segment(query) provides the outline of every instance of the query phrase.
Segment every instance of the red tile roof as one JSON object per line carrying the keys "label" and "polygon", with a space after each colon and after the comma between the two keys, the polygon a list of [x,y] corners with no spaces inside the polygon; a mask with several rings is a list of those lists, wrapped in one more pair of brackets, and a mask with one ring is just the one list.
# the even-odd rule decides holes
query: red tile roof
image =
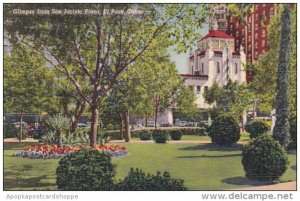
{"label": "red tile roof", "polygon": [[235,38],[227,34],[217,30],[213,30],[211,31],[200,40],[203,40],[211,37],[216,38],[224,38],[233,39]]}

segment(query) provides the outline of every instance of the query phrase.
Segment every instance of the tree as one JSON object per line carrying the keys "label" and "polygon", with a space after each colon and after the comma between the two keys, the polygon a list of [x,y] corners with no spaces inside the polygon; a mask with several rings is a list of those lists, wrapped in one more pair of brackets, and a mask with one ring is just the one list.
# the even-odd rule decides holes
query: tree
{"label": "tree", "polygon": [[80,118],[84,111],[86,107],[86,101],[76,93],[76,89],[75,88],[70,82],[70,81],[62,77],[60,77],[57,81],[54,89],[55,91],[56,96],[62,108],[63,112],[63,114],[71,119],[71,123],[69,129],[70,133],[74,133],[76,129],[79,122]]}
{"label": "tree", "polygon": [[[88,8],[96,9],[98,13],[95,15],[51,15],[41,17],[37,15],[29,16],[19,16],[13,14],[12,9],[17,8],[25,9],[30,5],[22,4],[5,4],[5,20],[8,22],[6,28],[7,29],[12,41],[18,41],[37,51],[46,52],[54,58],[55,61],[45,58],[57,71],[63,73],[71,82],[75,87],[79,95],[86,101],[90,108],[92,113],[92,119],[90,137],[90,145],[94,146],[96,142],[96,138],[99,115],[99,106],[110,89],[119,81],[120,75],[153,45],[157,44],[157,39],[162,38],[176,44],[179,50],[186,50],[200,36],[195,32],[205,20],[207,15],[205,4],[200,6],[189,4],[88,4]],[[85,13],[86,4],[52,4],[51,9],[78,9]],[[29,8],[49,9],[49,4],[31,4]],[[128,14],[133,10],[144,11],[137,15]],[[82,84],[82,80],[89,85],[86,92]],[[123,14],[113,14],[113,10],[122,10]]]}
{"label": "tree", "polygon": [[29,113],[39,113],[43,112],[52,107],[52,102],[50,94],[54,93],[53,92],[51,87],[54,80],[53,75],[45,66],[44,60],[42,54],[37,54],[33,51],[23,45],[19,44],[12,47],[10,55],[5,53],[4,58],[4,104],[5,112],[14,112],[20,114],[20,128],[19,139],[21,143],[23,132],[22,123],[24,114]]}
{"label": "tree", "polygon": [[216,82],[209,88],[205,89],[203,95],[205,100],[208,104],[215,105],[208,111],[212,117],[216,117],[223,113],[224,114],[231,115],[237,119],[243,114],[246,109],[251,107],[254,96],[253,92],[251,92],[245,83],[239,85],[237,81],[234,82],[229,80],[228,84],[222,87],[218,86]]}
{"label": "tree", "polygon": [[199,116],[199,110],[197,107],[196,101],[196,97],[194,91],[188,87],[182,86],[179,91],[176,98],[175,97],[176,107],[176,114],[184,118],[186,118],[194,120]]}
{"label": "tree", "polygon": [[289,144],[290,138],[289,127],[290,129],[289,120],[290,115],[289,106],[289,92],[288,94],[289,86],[289,77],[290,53],[291,45],[290,47],[291,37],[291,23],[290,8],[286,4],[282,13],[281,20],[281,32],[280,43],[279,60],[277,74],[276,97],[275,107],[276,109],[276,121],[273,133],[273,137],[280,142],[281,145],[287,148]]}

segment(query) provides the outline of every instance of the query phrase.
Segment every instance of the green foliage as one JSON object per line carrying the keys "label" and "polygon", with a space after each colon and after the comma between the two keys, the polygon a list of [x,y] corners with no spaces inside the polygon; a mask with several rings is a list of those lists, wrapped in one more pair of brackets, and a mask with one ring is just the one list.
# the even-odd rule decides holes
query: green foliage
{"label": "green foliage", "polygon": [[182,86],[178,93],[177,92],[177,97],[175,98],[176,104],[176,113],[182,117],[182,118],[186,118],[194,120],[195,119],[198,117],[200,112],[196,104],[196,96],[192,89],[191,89],[188,87]]}
{"label": "green foliage", "polygon": [[4,124],[3,127],[3,135],[4,133],[3,137],[6,138],[17,138],[18,136],[18,134],[19,130],[12,124]]}
{"label": "green foliage", "polygon": [[81,190],[88,191],[95,190],[93,191],[104,190],[113,190],[113,178],[115,174],[115,166],[111,162],[111,157],[107,154],[103,152],[96,150],[81,150],[76,152],[75,152],[70,155],[63,158],[59,161],[59,164],[56,170],[56,176],[57,174],[56,183],[59,190],[79,191]]}
{"label": "green foliage", "polygon": [[147,130],[143,130],[145,131],[142,131],[139,135],[140,140],[151,140],[152,137],[151,132],[152,131]]}
{"label": "green foliage", "polygon": [[159,171],[155,174],[157,175],[152,175],[144,173],[143,171],[139,169],[135,169],[131,168],[128,174],[124,179],[124,180],[117,184],[116,186],[116,190],[123,191],[178,191],[189,190],[184,185],[184,181],[181,179],[177,179],[171,178],[170,173],[165,171],[162,175]]}
{"label": "green foliage", "polygon": [[39,139],[39,143],[44,145],[49,144],[57,144],[58,139],[56,133],[53,131],[48,131]]}
{"label": "green foliage", "polygon": [[210,137],[211,137],[212,143],[215,143],[221,145],[230,145],[237,142],[240,138],[240,130],[237,122],[233,117],[229,116],[224,116],[224,115],[217,118],[213,121],[211,126],[207,130]]}
{"label": "green foliage", "polygon": [[166,143],[169,138],[169,132],[167,130],[155,129],[154,131],[153,129],[152,136],[152,137],[156,144],[157,143]]}
{"label": "green foliage", "polygon": [[291,149],[296,149],[297,147],[297,119],[298,118],[294,117],[290,119],[290,131],[291,141],[288,148]]}
{"label": "green foliage", "polygon": [[252,121],[254,122],[250,123],[245,126],[245,130],[249,133],[250,133],[250,138],[255,138],[269,131],[270,129],[270,128],[269,124],[265,121]]}
{"label": "green foliage", "polygon": [[181,140],[182,134],[180,130],[171,130],[170,132],[170,136],[172,140]]}
{"label": "green foliage", "polygon": [[53,77],[53,73],[49,69],[45,67],[45,60],[43,59],[41,54],[38,54],[34,51],[23,45],[19,44],[15,44],[11,46],[12,50],[10,55],[6,54],[4,56],[4,97],[5,95],[4,104],[4,112],[29,113],[38,113],[47,110],[51,112],[53,105],[53,98],[48,95],[52,93]]}
{"label": "green foliage", "polygon": [[243,157],[242,162],[244,169],[246,173],[246,177],[263,181],[275,181],[279,179],[287,169],[288,163],[287,153],[279,143],[273,139],[269,135],[265,134],[256,138],[249,144],[244,147],[243,152]]}
{"label": "green foliage", "polygon": [[33,130],[32,135],[33,139],[41,139],[43,135],[44,136],[46,134],[46,130],[42,129],[35,129],[37,130]]}
{"label": "green foliage", "polygon": [[62,146],[62,140],[63,136],[70,137],[66,135],[69,133],[68,132],[68,130],[71,124],[70,119],[60,114],[56,115],[50,116],[48,116],[45,121],[46,125],[50,131],[51,129],[56,134],[58,142],[57,140],[57,142],[58,146]]}
{"label": "green foliage", "polygon": [[203,96],[205,100],[208,104],[216,104],[214,107],[208,110],[209,113],[213,120],[220,115],[225,114],[230,115],[237,119],[242,115],[245,109],[252,107],[252,102],[254,98],[254,93],[250,91],[247,85],[244,83],[240,85],[237,81],[234,82],[229,79],[229,83],[222,87],[215,83],[211,87],[204,90]]}

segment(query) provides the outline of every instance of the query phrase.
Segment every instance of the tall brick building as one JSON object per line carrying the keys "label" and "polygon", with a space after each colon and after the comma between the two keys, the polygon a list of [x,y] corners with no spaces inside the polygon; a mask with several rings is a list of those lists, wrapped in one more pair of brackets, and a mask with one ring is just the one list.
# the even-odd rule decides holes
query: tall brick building
{"label": "tall brick building", "polygon": [[[246,55],[246,59],[247,63],[251,63],[256,60],[257,60],[260,54],[269,50],[267,45],[268,41],[267,34],[267,27],[270,23],[271,16],[276,16],[278,12],[278,4],[270,4],[262,3],[260,4],[253,4],[250,6],[249,13],[242,19],[238,19],[238,17],[230,16],[225,4],[220,4],[216,6],[215,10],[219,10],[217,18],[219,26],[227,26],[227,30],[223,28],[223,31],[235,38],[235,51],[238,52],[242,44]],[[251,71],[247,71],[247,82],[251,81],[253,76]]]}

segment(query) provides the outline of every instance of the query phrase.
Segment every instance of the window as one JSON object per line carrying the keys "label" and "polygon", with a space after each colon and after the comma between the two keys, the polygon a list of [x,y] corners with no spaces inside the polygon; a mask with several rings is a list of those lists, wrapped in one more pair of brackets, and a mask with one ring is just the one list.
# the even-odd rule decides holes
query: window
{"label": "window", "polygon": [[255,49],[259,48],[258,47],[258,43],[256,41],[255,45]]}
{"label": "window", "polygon": [[260,36],[265,37],[266,33],[265,29],[262,30],[262,35]]}
{"label": "window", "polygon": [[220,62],[217,62],[217,73],[220,73]]}
{"label": "window", "polygon": [[204,64],[202,62],[201,70],[201,74],[204,74]]}
{"label": "window", "polygon": [[255,24],[255,30],[258,30],[258,24]]}
{"label": "window", "polygon": [[255,39],[257,39],[258,38],[258,34],[256,32],[255,34]]}
{"label": "window", "polygon": [[258,13],[255,14],[255,19],[258,20]]}
{"label": "window", "polygon": [[201,86],[197,86],[196,89],[196,93],[199,94],[200,94],[201,90]]}
{"label": "window", "polygon": [[235,63],[235,74],[238,74],[238,63]]}
{"label": "window", "polygon": [[265,46],[265,39],[264,41],[263,39],[261,44],[264,49]]}

